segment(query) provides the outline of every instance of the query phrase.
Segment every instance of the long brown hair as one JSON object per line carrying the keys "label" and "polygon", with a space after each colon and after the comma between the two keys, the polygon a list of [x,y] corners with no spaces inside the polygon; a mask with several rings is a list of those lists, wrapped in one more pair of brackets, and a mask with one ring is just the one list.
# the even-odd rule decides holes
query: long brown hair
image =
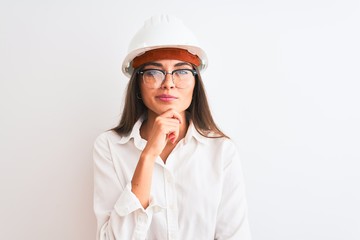
{"label": "long brown hair", "polygon": [[[204,86],[202,79],[197,68],[195,67],[197,73],[195,76],[195,84],[191,103],[187,110],[186,110],[188,118],[192,121],[197,131],[203,136],[211,138],[219,138],[224,137],[228,138],[217,126],[214,121],[210,110]],[[134,70],[127,87],[124,105],[121,119],[118,125],[112,129],[121,136],[126,136],[131,132],[134,125],[141,116],[147,112],[147,108],[139,96],[140,90],[138,73],[140,68]]]}

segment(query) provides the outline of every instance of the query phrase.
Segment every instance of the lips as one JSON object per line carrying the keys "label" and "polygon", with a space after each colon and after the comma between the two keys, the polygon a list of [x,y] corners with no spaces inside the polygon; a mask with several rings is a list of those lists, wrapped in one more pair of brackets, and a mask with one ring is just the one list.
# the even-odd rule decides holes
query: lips
{"label": "lips", "polygon": [[155,97],[159,99],[162,101],[172,101],[177,99],[177,97],[170,95],[166,94],[162,94]]}

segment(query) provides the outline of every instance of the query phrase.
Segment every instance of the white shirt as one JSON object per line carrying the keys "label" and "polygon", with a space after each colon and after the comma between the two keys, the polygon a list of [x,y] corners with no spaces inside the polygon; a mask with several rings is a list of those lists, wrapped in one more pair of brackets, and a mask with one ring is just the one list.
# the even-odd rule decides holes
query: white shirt
{"label": "white shirt", "polygon": [[131,180],[140,155],[146,144],[146,140],[142,139],[139,131],[143,120],[139,120],[134,126],[132,132],[127,136],[122,137],[112,131],[103,132],[96,140],[94,146],[94,209],[97,220],[97,240],[128,240],[132,239],[165,240],[195,240],[226,239],[251,240],[247,216],[247,209],[241,164],[236,147],[231,140],[224,138],[207,138],[200,135],[191,122],[185,138],[180,141],[168,157],[165,165],[159,156],[154,165],[149,206],[145,210],[131,190]]}

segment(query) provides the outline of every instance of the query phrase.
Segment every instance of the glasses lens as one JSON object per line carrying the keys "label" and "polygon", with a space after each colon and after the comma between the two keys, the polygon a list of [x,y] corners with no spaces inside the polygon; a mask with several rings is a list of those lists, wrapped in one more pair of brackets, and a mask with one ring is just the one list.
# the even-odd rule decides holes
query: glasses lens
{"label": "glasses lens", "polygon": [[164,73],[158,70],[148,69],[150,70],[144,70],[142,73],[143,77],[143,81],[145,85],[151,88],[156,88],[160,86],[162,81],[163,81],[164,77]]}
{"label": "glasses lens", "polygon": [[[165,79],[165,74],[163,71],[155,69],[146,69],[139,73],[141,73],[142,74],[143,82],[147,87],[152,88],[159,88]],[[188,69],[178,69],[176,70],[175,70],[171,73],[166,73],[172,75],[172,79],[174,84],[177,88],[185,88],[189,87],[194,79],[194,74],[195,74],[192,70]]]}
{"label": "glasses lens", "polygon": [[194,79],[194,75],[192,71],[188,69],[178,69],[180,70],[175,70],[173,73],[173,80],[176,87],[181,88],[185,88],[189,86],[193,80]]}

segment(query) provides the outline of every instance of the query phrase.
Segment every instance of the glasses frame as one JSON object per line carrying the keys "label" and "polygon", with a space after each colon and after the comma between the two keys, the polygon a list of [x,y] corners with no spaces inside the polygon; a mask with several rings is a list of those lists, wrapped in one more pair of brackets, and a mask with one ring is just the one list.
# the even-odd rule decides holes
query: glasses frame
{"label": "glasses frame", "polygon": [[139,74],[143,77],[140,79],[144,82],[143,74],[147,71],[158,71],[163,73],[164,77],[160,85],[161,86],[165,80],[166,79],[166,75],[170,74],[171,76],[172,74],[172,81],[175,86],[176,87],[178,88],[175,83],[174,80],[173,74],[178,71],[185,71],[183,70],[190,71],[193,75],[194,79],[196,79],[197,73],[198,75],[197,70],[193,69],[186,69],[188,68],[182,69],[176,69],[170,72],[168,72],[164,70],[160,69],[155,69],[152,68],[148,69],[141,69],[137,71],[137,74]]}

